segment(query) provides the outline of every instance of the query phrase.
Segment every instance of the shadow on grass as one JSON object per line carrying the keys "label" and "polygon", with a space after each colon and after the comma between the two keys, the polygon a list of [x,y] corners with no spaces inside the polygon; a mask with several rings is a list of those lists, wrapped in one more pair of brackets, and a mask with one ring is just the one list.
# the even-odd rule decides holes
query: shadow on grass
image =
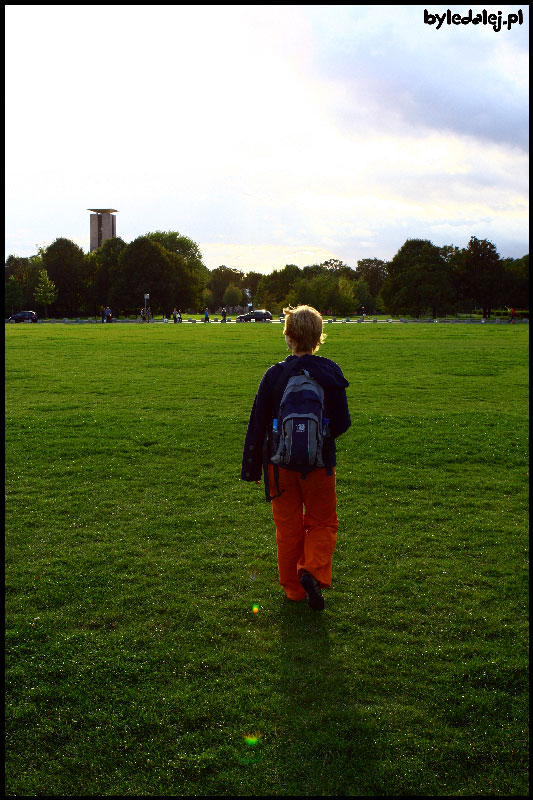
{"label": "shadow on grass", "polygon": [[335,651],[330,636],[332,621],[328,611],[316,613],[310,610],[306,603],[293,603],[287,600],[280,612],[280,720],[277,739],[279,763],[286,765],[279,788],[281,794],[320,796],[342,795],[353,796],[374,794],[371,784],[375,760],[375,748],[374,735],[367,725],[340,657]]}

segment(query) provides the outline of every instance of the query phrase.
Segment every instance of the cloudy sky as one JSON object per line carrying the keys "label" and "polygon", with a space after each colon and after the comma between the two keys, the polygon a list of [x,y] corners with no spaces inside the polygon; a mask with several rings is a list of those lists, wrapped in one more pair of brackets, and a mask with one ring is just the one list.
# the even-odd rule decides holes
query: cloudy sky
{"label": "cloudy sky", "polygon": [[[504,19],[522,9],[523,22],[497,31],[490,24],[424,24],[424,6],[273,5],[6,5],[6,254],[29,255],[63,235],[89,251],[89,208],[117,208],[117,234],[127,241],[152,230],[176,230],[196,240],[210,269],[222,265],[267,272],[291,262],[303,266],[336,257],[355,267],[361,257],[391,258],[408,237],[429,238],[434,244],[465,246],[472,235],[493,240],[502,256],[520,257],[528,251],[528,6],[472,6],[473,16],[486,10]],[[450,11],[466,17],[470,6],[450,6]],[[444,14],[448,6],[426,7],[431,14]]]}

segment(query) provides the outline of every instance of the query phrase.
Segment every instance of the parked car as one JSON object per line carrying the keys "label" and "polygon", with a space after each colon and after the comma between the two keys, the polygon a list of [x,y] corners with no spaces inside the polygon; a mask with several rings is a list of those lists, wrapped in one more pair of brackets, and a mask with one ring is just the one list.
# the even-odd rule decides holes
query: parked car
{"label": "parked car", "polygon": [[253,320],[257,322],[264,322],[267,320],[272,320],[272,315],[269,311],[265,310],[255,310],[239,316],[236,318],[236,322],[249,322]]}
{"label": "parked car", "polygon": [[37,323],[38,319],[36,312],[32,311],[20,311],[9,317],[9,321],[13,321],[16,323],[28,321]]}

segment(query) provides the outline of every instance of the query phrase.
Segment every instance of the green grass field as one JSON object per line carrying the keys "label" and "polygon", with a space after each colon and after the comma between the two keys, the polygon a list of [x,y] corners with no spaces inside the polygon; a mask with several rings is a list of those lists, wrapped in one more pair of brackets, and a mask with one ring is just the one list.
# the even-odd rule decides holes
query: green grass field
{"label": "green grass field", "polygon": [[262,488],[239,481],[242,447],[252,401],[263,371],[286,356],[281,326],[162,325],[108,326],[6,325],[6,795],[11,796],[403,796],[528,795],[528,474],[528,326],[330,325],[321,354],[339,362],[348,380],[352,428],[339,440],[337,478],[340,523],[332,586],[322,615],[285,601],[277,580],[275,531]]}

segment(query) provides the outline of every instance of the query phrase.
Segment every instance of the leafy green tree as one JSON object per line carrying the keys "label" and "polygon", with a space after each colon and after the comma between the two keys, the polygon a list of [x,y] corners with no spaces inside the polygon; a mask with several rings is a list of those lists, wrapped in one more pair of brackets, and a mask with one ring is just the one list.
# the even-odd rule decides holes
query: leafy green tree
{"label": "leafy green tree", "polygon": [[462,306],[474,305],[483,308],[483,317],[490,316],[491,310],[499,304],[499,297],[501,297],[504,280],[504,269],[499,255],[494,244],[486,239],[480,240],[472,236],[466,249],[454,255],[452,261],[458,296]]}
{"label": "leafy green tree", "polygon": [[23,292],[21,287],[14,275],[11,275],[5,284],[5,313],[11,315],[15,313],[15,309],[20,310],[23,302]]}
{"label": "leafy green tree", "polygon": [[453,264],[454,260],[461,251],[461,248],[453,245],[445,245],[439,248],[441,255],[446,263],[450,263]]}
{"label": "leafy green tree", "polygon": [[88,261],[82,249],[72,241],[65,238],[58,238],[47,248],[42,252],[42,266],[57,289],[57,301],[53,304],[55,313],[59,315],[75,316],[86,310],[88,304],[87,287]]}
{"label": "leafy green tree", "polygon": [[387,266],[387,277],[381,289],[381,295],[388,311],[392,313],[406,313],[418,316],[430,309],[435,317],[440,313],[445,313],[455,303],[455,292],[452,280],[452,270],[441,255],[440,249],[427,240],[408,239]]}
{"label": "leafy green tree", "polygon": [[513,307],[520,309],[529,310],[529,254],[528,254],[519,259],[502,259],[502,265],[504,273],[503,302],[509,307]]}
{"label": "leafy green tree", "polygon": [[263,308],[269,310],[274,316],[281,313],[282,308],[288,304],[282,300],[278,300],[276,295],[275,295],[267,289],[261,289],[261,281],[260,283],[254,301],[254,308]]}
{"label": "leafy green tree", "polygon": [[110,290],[112,308],[121,309],[129,313],[136,311],[144,304],[144,293],[150,294],[149,304],[153,313],[168,313],[171,308],[175,306],[184,308],[189,306],[192,298],[191,287],[187,280],[188,275],[184,263],[183,257],[168,251],[162,245],[148,237],[142,235],[126,246],[119,256],[117,273]]}
{"label": "leafy green tree", "polygon": [[155,232],[146,234],[147,238],[162,245],[169,252],[182,257],[184,262],[186,271],[191,281],[191,291],[193,291],[193,281],[196,285],[196,289],[199,290],[206,286],[209,278],[209,271],[203,262],[202,253],[198,244],[188,236],[184,236],[176,231],[153,231]]}
{"label": "leafy green tree", "polygon": [[9,255],[6,260],[6,282],[12,275],[16,280],[21,289],[22,293],[21,306],[31,309],[34,298],[34,292],[38,279],[40,269],[42,269],[42,259],[40,254],[29,257],[22,257]]}
{"label": "leafy green tree", "polygon": [[207,284],[209,288],[212,292],[214,297],[214,306],[218,308],[224,304],[224,294],[229,284],[240,287],[245,274],[241,271],[221,265],[210,272]]}
{"label": "leafy green tree", "polygon": [[[357,263],[356,275],[357,279],[364,279],[368,287],[370,295],[376,299],[387,276],[387,266],[385,261],[375,258],[360,259]],[[366,307],[371,303],[362,303]]]}
{"label": "leafy green tree", "polygon": [[281,307],[298,278],[303,276],[302,270],[295,265],[287,265],[281,270],[275,270],[268,275],[263,275],[258,284],[255,302],[256,306],[260,306],[270,310],[274,307],[277,309]]}
{"label": "leafy green tree", "polygon": [[286,303],[294,307],[301,305],[309,305],[315,307],[317,303],[317,297],[316,290],[313,284],[313,279],[301,277],[295,281],[293,286],[289,291],[286,297]]}
{"label": "leafy green tree", "polygon": [[312,265],[309,265],[300,270],[300,275],[306,279],[311,280],[315,278],[320,276],[324,277],[325,276],[331,279],[335,279],[335,274],[334,270],[330,270],[323,264],[316,264]]}
{"label": "leafy green tree", "polygon": [[425,260],[418,266],[419,276],[418,294],[420,301],[420,308],[431,309],[433,318],[447,313],[455,309],[456,303],[456,296],[450,267],[436,251],[428,248]]}
{"label": "leafy green tree", "polygon": [[242,286],[247,293],[249,298],[250,302],[254,303],[256,295],[259,282],[262,277],[262,273],[251,271],[244,276],[242,282]]}
{"label": "leafy green tree", "polygon": [[156,231],[145,234],[147,239],[157,242],[170,252],[182,256],[188,268],[197,270],[206,276],[209,272],[203,263],[201,251],[198,244],[188,237],[180,234],[175,231]]}
{"label": "leafy green tree", "polygon": [[175,231],[157,231],[146,234],[147,238],[162,245],[166,250],[179,258],[175,263],[180,265],[180,296],[179,300],[181,307],[197,305],[203,288],[208,285],[210,273],[203,261],[199,245],[190,238]]}
{"label": "leafy green tree", "polygon": [[233,284],[229,284],[224,293],[223,300],[223,305],[229,308],[238,306],[242,304],[243,300],[243,290]]}
{"label": "leafy green tree", "polygon": [[354,308],[356,304],[352,282],[345,277],[340,277],[338,283],[338,295],[336,299],[336,303],[335,312],[342,316],[354,313]]}
{"label": "leafy green tree", "polygon": [[55,285],[50,279],[45,269],[42,269],[39,274],[39,279],[36,286],[34,294],[35,300],[38,304],[43,305],[45,309],[45,318],[47,318],[47,307],[56,301],[57,293]]}
{"label": "leafy green tree", "polygon": [[374,313],[376,305],[375,299],[370,292],[367,282],[364,278],[361,278],[352,283],[352,287],[354,300],[353,306],[356,313],[362,313],[363,307],[366,313]]}
{"label": "leafy green tree", "polygon": [[114,237],[104,241],[101,246],[93,251],[87,256],[90,264],[89,277],[89,289],[94,313],[96,314],[100,308],[110,303],[112,288],[119,272],[119,260],[121,254],[128,245],[119,237]]}
{"label": "leafy green tree", "polygon": [[[311,281],[311,285],[314,295],[314,306],[318,310],[324,313],[335,307],[335,299],[337,295],[338,283],[338,275],[334,272],[326,272],[322,269]],[[304,268],[304,274],[307,272]]]}
{"label": "leafy green tree", "polygon": [[208,288],[204,288],[201,293],[202,305],[202,312],[205,308],[212,309],[216,306],[215,305],[214,296],[212,291]]}
{"label": "leafy green tree", "polygon": [[[288,265],[281,271],[274,271],[260,279],[255,304],[276,310],[288,305],[311,305],[324,313],[328,311],[339,314],[353,313],[356,301],[354,290],[356,272],[339,260],[331,260],[322,264],[312,265],[301,269],[294,265]],[[359,293],[366,299],[368,291],[366,284],[359,286]]]}
{"label": "leafy green tree", "polygon": [[29,257],[22,257],[11,254],[6,258],[5,265],[5,281],[7,282],[11,276],[17,278],[20,274],[25,265],[29,263]]}

